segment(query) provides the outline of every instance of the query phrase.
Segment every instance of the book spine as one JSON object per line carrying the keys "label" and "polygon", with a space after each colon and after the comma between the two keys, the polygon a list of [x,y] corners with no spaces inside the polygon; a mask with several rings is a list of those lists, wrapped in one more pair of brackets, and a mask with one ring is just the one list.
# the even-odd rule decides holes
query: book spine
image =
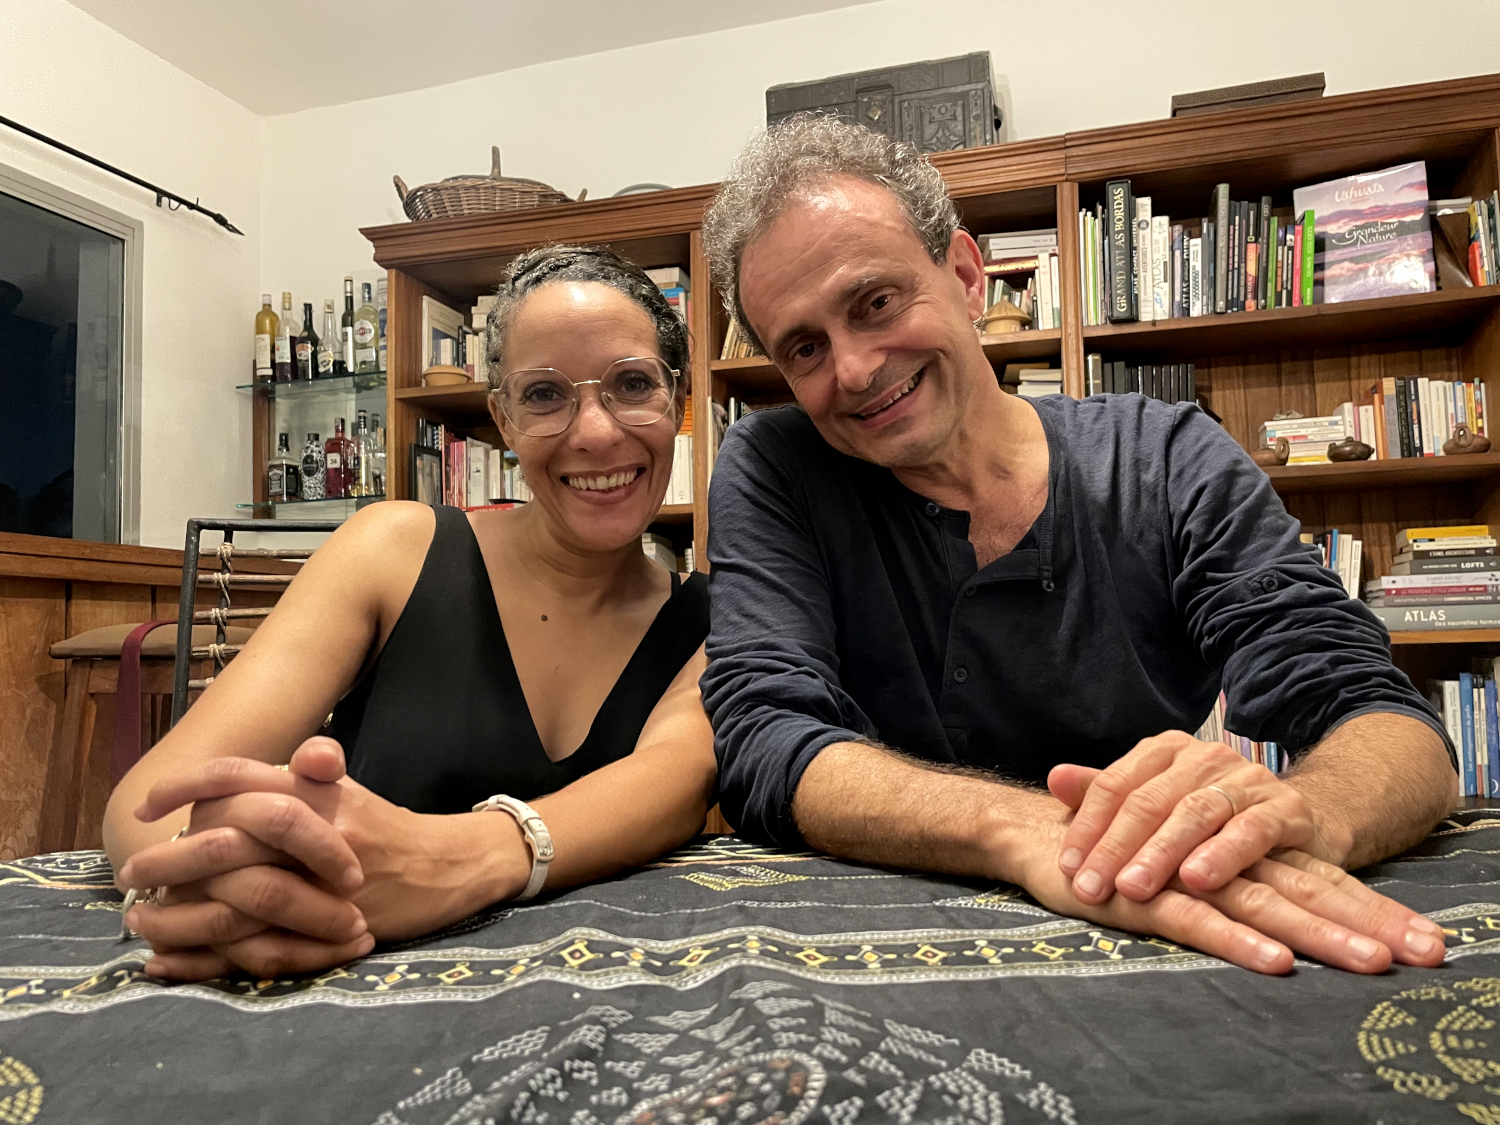
{"label": "book spine", "polygon": [[1250,202],[1245,204],[1247,216],[1246,234],[1245,283],[1245,311],[1253,311],[1260,307],[1258,296],[1259,256],[1259,229],[1260,209],[1258,203]]}
{"label": "book spine", "polygon": [[1267,241],[1268,253],[1266,265],[1266,277],[1265,284],[1267,308],[1280,308],[1279,280],[1281,263],[1281,247],[1279,219],[1272,214],[1267,221]]}
{"label": "book spine", "polygon": [[1129,180],[1110,181],[1106,186],[1108,230],[1108,258],[1111,286],[1109,320],[1113,322],[1136,320],[1136,310],[1131,282],[1132,268],[1134,217]]}
{"label": "book spine", "polygon": [[1169,251],[1170,219],[1164,215],[1153,215],[1151,223],[1151,243],[1153,320],[1164,321],[1171,317],[1171,300],[1170,295],[1171,281]]}
{"label": "book spine", "polygon": [[1223,183],[1216,185],[1213,196],[1216,243],[1214,250],[1214,312],[1223,313],[1228,311],[1227,296],[1228,240],[1226,236],[1229,224],[1229,184]]}
{"label": "book spine", "polygon": [[1189,298],[1188,316],[1199,317],[1203,314],[1202,299],[1203,288],[1202,265],[1202,238],[1190,239],[1188,248]]}
{"label": "book spine", "polygon": [[1477,796],[1475,768],[1473,686],[1471,673],[1464,672],[1459,674],[1460,727],[1462,735],[1461,755],[1463,796]]}
{"label": "book spine", "polygon": [[1299,270],[1299,281],[1301,289],[1301,304],[1310,306],[1315,303],[1315,216],[1313,210],[1306,210],[1301,219],[1301,258]]}
{"label": "book spine", "polygon": [[1291,279],[1291,304],[1295,307],[1300,307],[1302,303],[1302,294],[1300,277],[1303,229],[1301,223],[1295,223],[1293,229],[1293,243],[1290,275]]}
{"label": "book spine", "polygon": [[1152,201],[1150,196],[1135,198],[1135,284],[1138,319],[1144,322],[1153,321],[1155,304],[1152,277],[1151,231]]}
{"label": "book spine", "polygon": [[1497,685],[1494,678],[1485,678],[1484,685],[1488,774],[1489,784],[1485,795],[1491,797],[1500,796],[1500,710],[1496,708],[1500,703],[1500,698],[1497,698]]}
{"label": "book spine", "polygon": [[1434,456],[1434,440],[1437,430],[1436,421],[1437,417],[1431,380],[1427,377],[1415,377],[1416,385],[1415,403],[1421,436],[1419,448],[1420,455],[1426,457]]}
{"label": "book spine", "polygon": [[1182,318],[1185,314],[1183,298],[1184,268],[1184,252],[1183,229],[1181,224],[1173,224],[1170,230],[1170,248],[1169,257],[1171,265],[1170,292],[1171,297],[1170,310],[1171,318]]}
{"label": "book spine", "polygon": [[1425,455],[1425,442],[1419,395],[1420,385],[1417,377],[1408,377],[1404,381],[1407,385],[1407,398],[1412,456],[1421,457]]}
{"label": "book spine", "polygon": [[1396,389],[1397,421],[1399,429],[1399,456],[1404,458],[1413,456],[1411,418],[1408,405],[1408,379],[1399,377],[1394,380]]}
{"label": "book spine", "polygon": [[1051,293],[1050,291],[1051,309],[1050,326],[1054,328],[1061,328],[1061,284],[1058,253],[1054,250],[1047,255]]}
{"label": "book spine", "polygon": [[1229,210],[1228,240],[1227,255],[1226,304],[1228,312],[1241,312],[1239,280],[1239,257],[1241,249],[1241,232],[1239,202],[1231,200]]}
{"label": "book spine", "polygon": [[1267,195],[1261,198],[1259,210],[1260,214],[1260,225],[1259,234],[1260,254],[1257,281],[1258,307],[1263,308],[1271,307],[1272,299],[1272,287],[1269,283],[1271,272],[1271,248],[1273,244],[1272,219],[1271,213],[1272,203],[1271,197]]}

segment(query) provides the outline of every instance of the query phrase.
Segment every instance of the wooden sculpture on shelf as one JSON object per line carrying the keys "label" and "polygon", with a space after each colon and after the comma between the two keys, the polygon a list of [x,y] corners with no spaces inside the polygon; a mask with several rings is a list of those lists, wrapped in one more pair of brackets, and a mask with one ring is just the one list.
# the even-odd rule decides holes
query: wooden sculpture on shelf
{"label": "wooden sculpture on shelf", "polygon": [[1252,451],[1251,455],[1253,460],[1263,468],[1285,465],[1290,455],[1290,449],[1289,442],[1284,438],[1279,438],[1271,447]]}
{"label": "wooden sculpture on shelf", "polygon": [[1340,462],[1361,461],[1369,459],[1374,453],[1373,447],[1368,444],[1350,437],[1338,442],[1329,444],[1327,451],[1328,459],[1332,462]]}
{"label": "wooden sculpture on shelf", "polygon": [[1030,325],[1031,317],[1009,301],[1001,300],[990,307],[980,319],[978,326],[982,335],[999,335],[1017,332]]}
{"label": "wooden sculpture on shelf", "polygon": [[1443,444],[1444,455],[1478,454],[1488,452],[1491,447],[1491,440],[1487,436],[1474,434],[1465,423],[1461,423],[1455,426],[1454,435]]}

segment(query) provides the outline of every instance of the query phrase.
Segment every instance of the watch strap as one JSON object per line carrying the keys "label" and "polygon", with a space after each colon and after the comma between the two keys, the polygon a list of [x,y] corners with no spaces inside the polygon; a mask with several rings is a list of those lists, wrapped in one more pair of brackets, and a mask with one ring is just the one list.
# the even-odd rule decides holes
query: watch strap
{"label": "watch strap", "polygon": [[532,855],[532,868],[527,884],[514,901],[525,901],[537,896],[545,883],[549,866],[554,856],[554,850],[550,834],[542,818],[525,802],[504,794],[496,794],[473,806],[473,812],[502,811],[511,815],[519,824]]}

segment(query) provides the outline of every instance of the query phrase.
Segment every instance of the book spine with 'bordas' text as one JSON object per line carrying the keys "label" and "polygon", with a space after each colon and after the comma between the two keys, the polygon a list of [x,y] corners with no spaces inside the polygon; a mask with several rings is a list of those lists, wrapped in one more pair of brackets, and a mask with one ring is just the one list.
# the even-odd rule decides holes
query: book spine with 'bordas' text
{"label": "book spine with 'bordas' text", "polygon": [[1130,180],[1115,180],[1106,185],[1107,256],[1110,290],[1107,313],[1111,322],[1136,320],[1136,306],[1132,284],[1132,264],[1134,240],[1134,210]]}

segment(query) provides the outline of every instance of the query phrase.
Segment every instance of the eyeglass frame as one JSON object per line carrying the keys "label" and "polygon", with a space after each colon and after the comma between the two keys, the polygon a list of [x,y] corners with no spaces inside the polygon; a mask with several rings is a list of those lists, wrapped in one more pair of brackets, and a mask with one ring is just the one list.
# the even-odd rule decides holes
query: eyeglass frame
{"label": "eyeglass frame", "polygon": [[[617,364],[643,360],[650,360],[661,365],[671,377],[670,387],[671,396],[666,409],[659,417],[646,422],[629,422],[619,417],[603,398],[602,378],[575,381],[559,369],[551,367],[514,369],[501,376],[499,386],[492,387],[487,395],[488,400],[497,402],[502,415],[522,436],[537,437],[556,437],[566,432],[576,420],[581,409],[582,395],[578,388],[589,384],[601,386],[600,404],[611,417],[622,425],[637,427],[653,425],[671,414],[679,397],[678,393],[683,377],[681,370],[667,366],[666,361],[657,356],[627,356],[611,361],[605,370],[604,375]],[[569,418],[562,428],[551,434],[526,434],[508,412],[503,401],[496,398],[502,391],[506,380],[517,374],[553,371],[574,387]]]}

